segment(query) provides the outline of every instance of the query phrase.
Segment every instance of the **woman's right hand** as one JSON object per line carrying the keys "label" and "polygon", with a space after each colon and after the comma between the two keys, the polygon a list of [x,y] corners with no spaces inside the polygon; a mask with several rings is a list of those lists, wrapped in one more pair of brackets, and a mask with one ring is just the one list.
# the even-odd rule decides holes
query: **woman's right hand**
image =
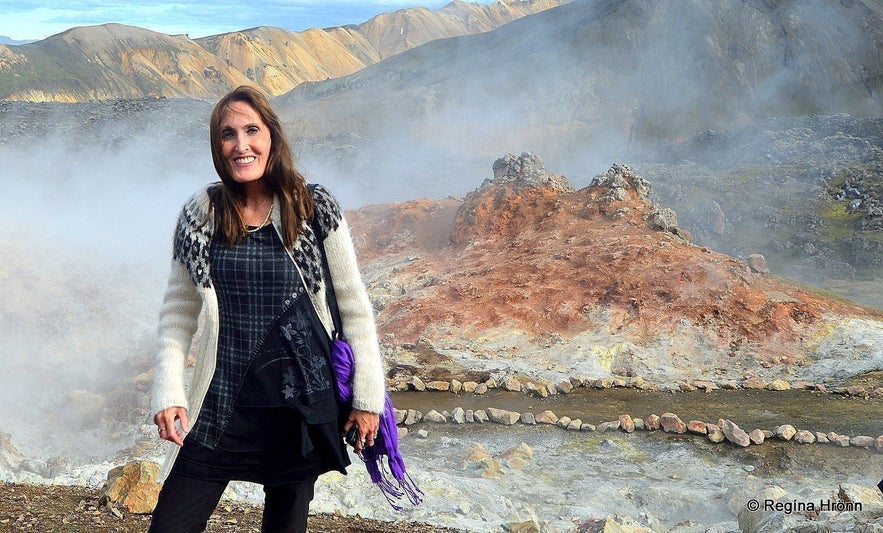
{"label": "woman's right hand", "polygon": [[173,442],[182,447],[184,435],[189,431],[189,425],[186,408],[180,407],[172,407],[159,412],[155,415],[154,421],[158,428],[160,438]]}

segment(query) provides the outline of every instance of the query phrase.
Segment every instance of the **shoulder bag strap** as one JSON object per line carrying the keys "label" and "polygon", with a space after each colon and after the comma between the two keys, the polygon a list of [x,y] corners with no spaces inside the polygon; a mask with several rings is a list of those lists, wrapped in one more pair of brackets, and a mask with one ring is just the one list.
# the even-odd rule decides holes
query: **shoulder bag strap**
{"label": "shoulder bag strap", "polygon": [[[314,209],[314,214],[310,222],[313,230],[322,259],[322,266],[323,276],[325,280],[325,294],[327,303],[332,316],[334,329],[333,336],[334,339],[343,339],[342,324],[335,294],[327,256],[324,245],[324,239],[321,234],[316,215]],[[308,184],[311,194],[314,190],[315,184]]]}

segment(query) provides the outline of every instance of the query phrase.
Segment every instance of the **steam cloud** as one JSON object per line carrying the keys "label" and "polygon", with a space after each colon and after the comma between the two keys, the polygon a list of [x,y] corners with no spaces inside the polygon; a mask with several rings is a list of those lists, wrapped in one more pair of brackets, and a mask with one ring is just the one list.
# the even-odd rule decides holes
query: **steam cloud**
{"label": "steam cloud", "polygon": [[130,134],[145,127],[135,121],[122,124],[94,124],[47,138],[22,140],[1,150],[3,160],[17,162],[3,174],[5,206],[0,215],[7,236],[1,245],[0,288],[4,296],[1,312],[3,326],[0,383],[4,399],[0,406],[0,431],[12,434],[12,441],[23,453],[43,458],[60,455],[70,458],[100,457],[131,442],[131,434],[148,399],[143,391],[129,394],[130,405],[114,405],[114,391],[122,391],[137,372],[143,372],[153,354],[156,321],[170,258],[172,228],[179,208],[199,184],[212,181],[210,159],[191,156],[192,149],[169,142],[171,135]]}

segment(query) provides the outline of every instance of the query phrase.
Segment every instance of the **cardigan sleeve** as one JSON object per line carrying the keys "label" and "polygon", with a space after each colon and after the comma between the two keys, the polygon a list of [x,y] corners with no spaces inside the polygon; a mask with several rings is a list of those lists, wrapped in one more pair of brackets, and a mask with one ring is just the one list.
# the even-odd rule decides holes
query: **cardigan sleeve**
{"label": "cardigan sleeve", "polygon": [[186,259],[179,254],[181,235],[185,230],[187,210],[185,207],[180,216],[175,234],[175,250],[171,264],[170,273],[160,312],[158,331],[158,340],[153,391],[151,402],[153,415],[169,407],[180,407],[189,408],[184,382],[184,371],[192,342],[198,326],[198,320],[202,305],[202,300],[199,295],[191,272],[185,263]]}
{"label": "cardigan sleeve", "polygon": [[198,287],[206,288],[210,286],[207,263],[212,226],[206,219],[209,206],[208,190],[202,190],[191,197],[182,208],[177,221],[174,233],[170,274],[159,317],[158,341],[153,392],[151,402],[153,414],[171,407],[183,407],[189,409],[187,392],[185,386],[184,372],[193,339],[198,327],[198,322],[203,303]]}
{"label": "cardigan sleeve", "polygon": [[[360,274],[354,246],[346,219],[338,213],[336,224],[326,224],[327,232],[323,243],[328,261],[328,265],[340,314],[344,336],[353,349],[355,364],[355,373],[353,387],[353,408],[378,413],[383,412],[385,401],[385,381],[383,360],[380,351],[373,308]],[[317,215],[322,216],[339,211],[336,202],[324,188],[316,186],[314,197],[320,202],[330,202],[330,206],[317,205]]]}
{"label": "cardigan sleeve", "polygon": [[199,315],[201,308],[201,301],[186,268],[179,261],[173,261],[168,285],[160,312],[158,343],[152,401],[152,410],[154,414],[171,407],[180,407],[189,408],[184,385],[184,371],[193,337],[197,329]]}

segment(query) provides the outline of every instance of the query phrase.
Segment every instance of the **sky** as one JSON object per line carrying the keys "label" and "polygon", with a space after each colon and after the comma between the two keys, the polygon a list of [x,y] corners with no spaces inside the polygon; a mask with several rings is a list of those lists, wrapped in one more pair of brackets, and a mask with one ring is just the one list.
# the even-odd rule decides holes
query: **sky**
{"label": "sky", "polygon": [[[441,8],[451,0],[268,0],[250,3],[242,0],[42,0],[0,0],[0,36],[17,41],[40,40],[74,27],[118,23],[135,26],[167,34],[188,34],[192,38],[201,37],[262,26],[274,26],[294,31],[361,23],[378,14],[411,7]],[[471,0],[483,4],[490,0]]]}

